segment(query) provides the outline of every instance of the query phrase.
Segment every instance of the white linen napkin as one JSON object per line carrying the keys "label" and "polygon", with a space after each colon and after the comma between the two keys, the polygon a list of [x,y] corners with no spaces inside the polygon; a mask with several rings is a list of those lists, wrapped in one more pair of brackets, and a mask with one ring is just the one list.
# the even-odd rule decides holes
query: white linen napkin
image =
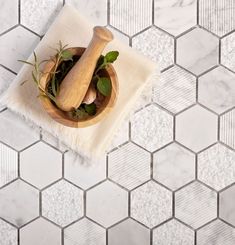
{"label": "white linen napkin", "polygon": [[[114,66],[118,77],[119,85],[119,92],[117,102],[112,112],[108,114],[106,118],[94,125],[86,128],[70,128],[62,125],[54,121],[43,109],[37,96],[38,91],[35,85],[32,81],[31,74],[32,66],[24,65],[9,88],[1,99],[1,103],[5,105],[11,110],[23,116],[28,121],[36,125],[41,127],[56,137],[67,146],[73,150],[85,156],[98,156],[103,155],[108,148],[111,141],[123,120],[128,116],[136,101],[146,86],[154,78],[156,80],[158,73],[157,65],[118,40],[114,39],[107,47],[104,51],[104,54],[110,50],[118,50],[120,54],[117,61],[115,61]],[[56,47],[60,39],[64,45],[67,44],[71,47],[75,46],[86,47],[91,39],[93,31],[93,25],[81,16],[77,10],[70,6],[65,5],[61,12],[49,29],[44,37],[35,50],[39,60],[47,59],[56,52],[50,47]],[[27,61],[33,62],[33,54]],[[29,81],[21,85],[24,80]]]}

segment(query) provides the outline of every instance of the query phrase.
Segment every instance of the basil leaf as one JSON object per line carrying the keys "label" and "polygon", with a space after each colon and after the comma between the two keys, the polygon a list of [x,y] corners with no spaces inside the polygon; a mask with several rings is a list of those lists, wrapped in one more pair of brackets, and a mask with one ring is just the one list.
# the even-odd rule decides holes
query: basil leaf
{"label": "basil leaf", "polygon": [[84,108],[85,106],[85,111],[90,115],[92,116],[96,114],[96,105],[93,103],[89,104],[85,104]]}
{"label": "basil leaf", "polygon": [[109,96],[111,93],[111,83],[110,79],[109,79],[105,77],[101,77],[100,79],[99,77],[97,84],[97,88],[101,94],[103,94],[105,96]]}
{"label": "basil leaf", "polygon": [[117,51],[112,51],[108,52],[105,56],[105,61],[108,63],[113,63],[117,58],[119,54],[119,52]]}

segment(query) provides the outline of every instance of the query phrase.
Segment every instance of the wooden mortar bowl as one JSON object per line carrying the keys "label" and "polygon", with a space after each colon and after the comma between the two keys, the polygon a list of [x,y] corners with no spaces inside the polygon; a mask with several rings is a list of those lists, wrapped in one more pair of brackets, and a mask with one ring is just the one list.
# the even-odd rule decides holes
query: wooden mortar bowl
{"label": "wooden mortar bowl", "polygon": [[[85,119],[77,120],[73,119],[67,115],[67,113],[59,109],[49,98],[44,96],[40,96],[40,100],[43,107],[46,111],[53,119],[59,123],[69,127],[77,128],[81,128],[90,126],[97,123],[104,118],[111,111],[115,104],[117,98],[118,90],[118,81],[116,73],[112,65],[108,65],[108,67],[104,70],[102,75],[109,78],[111,81],[112,88],[110,96],[105,97],[102,107],[99,108],[94,116],[91,116]],[[51,72],[54,66],[53,60],[49,60],[45,65],[43,70],[43,74],[40,80],[40,85],[43,90],[47,90],[48,83],[50,80],[50,76],[49,72]],[[85,48],[79,47],[66,49],[74,55],[81,56],[85,50]],[[40,94],[43,95],[43,94],[40,90]]]}

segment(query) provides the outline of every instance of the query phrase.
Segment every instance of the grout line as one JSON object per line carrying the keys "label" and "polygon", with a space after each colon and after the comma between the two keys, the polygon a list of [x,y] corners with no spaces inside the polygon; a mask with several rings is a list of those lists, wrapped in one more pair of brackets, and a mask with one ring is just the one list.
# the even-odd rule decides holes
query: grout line
{"label": "grout line", "polygon": [[21,24],[21,0],[18,0],[18,24]]}

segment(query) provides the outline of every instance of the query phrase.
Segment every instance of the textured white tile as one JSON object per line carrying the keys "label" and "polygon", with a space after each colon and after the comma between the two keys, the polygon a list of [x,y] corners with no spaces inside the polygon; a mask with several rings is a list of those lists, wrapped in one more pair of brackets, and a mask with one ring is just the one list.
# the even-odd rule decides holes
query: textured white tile
{"label": "textured white tile", "polygon": [[154,17],[155,25],[174,35],[177,35],[185,31],[191,27],[196,25],[197,16],[197,1],[195,0],[184,0],[180,1],[176,0],[154,0],[154,7],[155,19]]}
{"label": "textured white tile", "polygon": [[16,152],[10,148],[0,143],[0,187],[8,183],[18,177],[18,157],[17,152]]}
{"label": "textured white tile", "polygon": [[155,153],[153,157],[153,178],[160,182],[166,186],[174,190],[182,186],[191,181],[195,178],[195,155],[190,152],[179,145],[174,143],[166,147]]}
{"label": "textured white tile", "polygon": [[106,227],[108,227],[125,218],[128,214],[128,193],[124,190],[109,181],[107,181],[92,189],[87,192],[87,216],[93,219],[93,220]]}
{"label": "textured white tile", "polygon": [[89,220],[85,218],[73,224],[64,230],[64,244],[67,245],[105,245],[106,243],[106,233],[105,229],[101,227]]}
{"label": "textured white tile", "polygon": [[45,187],[51,183],[62,177],[62,154],[57,151],[51,147],[41,142],[39,142],[20,153],[20,174],[21,178],[22,178],[30,183],[40,189]]}
{"label": "textured white tile", "polygon": [[18,226],[21,226],[35,218],[39,215],[39,196],[38,191],[29,185],[20,180],[17,180],[12,183],[4,188],[0,190],[0,217],[1,217]]}
{"label": "textured white tile", "polygon": [[33,31],[41,35],[43,35],[47,30],[61,9],[62,7],[63,1],[61,0],[21,0],[21,24],[22,24]]}
{"label": "textured white tile", "polygon": [[49,245],[47,244],[54,245],[60,245],[61,243],[61,231],[58,227],[42,218],[39,218],[21,229],[20,230],[20,244],[23,245],[33,245],[31,244],[38,245]]}
{"label": "textured white tile", "polygon": [[180,114],[176,117],[176,140],[196,152],[197,152],[216,142],[217,138],[217,116],[208,111],[200,106],[196,105]]}
{"label": "textured white tile", "polygon": [[174,40],[172,37],[165,33],[155,27],[152,27],[147,30],[134,37],[132,40],[132,46],[150,59],[158,64],[160,70],[164,69],[168,67],[174,63]]}
{"label": "textured white tile", "polygon": [[0,97],[1,95],[9,86],[15,77],[15,75],[11,72],[2,67],[0,67]]}
{"label": "textured white tile", "polygon": [[159,80],[154,84],[153,95],[153,100],[160,105],[165,108],[174,113],[176,113],[182,110],[195,103],[196,99],[196,78],[192,75],[184,70],[176,66],[175,66],[162,73]]}
{"label": "textured white tile", "polygon": [[174,245],[194,245],[194,231],[177,221],[173,219],[162,225],[153,230],[153,245],[161,245],[165,244]]}
{"label": "textured white tile", "polygon": [[1,54],[0,59],[0,63],[1,63],[12,70],[16,72],[18,72],[22,66],[22,64],[17,60],[27,60],[28,57],[36,46],[39,41],[39,38],[35,35],[30,32],[19,26],[11,31],[0,37],[0,52]]}
{"label": "textured white tile", "polygon": [[131,122],[132,123],[131,128],[131,139],[138,144],[150,151],[154,151],[171,142],[173,138],[173,119],[171,115],[164,111],[153,105],[150,105],[133,115]]}
{"label": "textured white tile", "polygon": [[131,194],[131,216],[135,219],[142,223],[151,228],[157,225],[170,218],[172,214],[172,196],[171,192],[158,184],[152,181],[151,181],[134,190]]}
{"label": "textured white tile", "polygon": [[0,245],[17,245],[17,229],[10,225],[4,221],[0,219]]}
{"label": "textured white tile", "polygon": [[42,192],[42,215],[52,221],[61,226],[65,226],[71,223],[79,218],[83,216],[84,205],[83,204],[83,191],[63,180],[48,188]]}
{"label": "textured white tile", "polygon": [[131,219],[128,219],[113,227],[108,231],[108,244],[113,245],[150,245],[150,230],[149,230],[135,221]]}
{"label": "textured white tile", "polygon": [[217,190],[219,190],[235,182],[235,152],[220,144],[216,144],[198,155],[198,178],[205,183],[210,186]]}
{"label": "textured white tile", "polygon": [[129,189],[131,189],[150,179],[150,160],[151,162],[150,154],[146,151],[132,143],[129,143],[109,154],[108,161],[108,172],[109,178],[123,186]]}
{"label": "textured white tile", "polygon": [[217,217],[217,197],[216,192],[211,190],[208,188],[197,182],[195,182],[175,193],[175,217],[196,229],[213,219]]}
{"label": "textured white tile", "polygon": [[193,30],[182,36],[177,39],[177,47],[176,62],[180,65],[197,75],[198,75],[212,67],[218,64],[219,52],[218,54],[219,48],[219,41],[216,37],[204,30],[199,28]]}
{"label": "textured white tile", "polygon": [[110,24],[125,33],[131,36],[141,31],[146,28],[152,24],[152,0],[117,0],[119,1],[114,0],[110,0]]}

